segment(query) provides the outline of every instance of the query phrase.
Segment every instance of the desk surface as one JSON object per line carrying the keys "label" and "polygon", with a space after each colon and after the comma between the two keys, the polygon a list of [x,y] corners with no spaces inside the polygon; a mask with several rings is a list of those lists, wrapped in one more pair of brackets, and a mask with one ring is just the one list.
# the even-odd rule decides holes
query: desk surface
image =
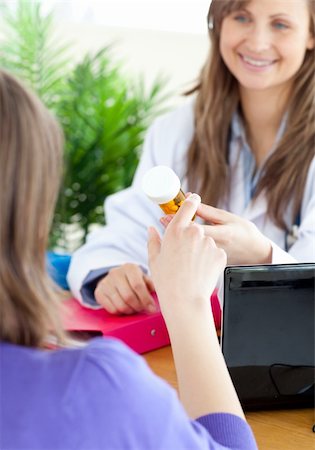
{"label": "desk surface", "polygon": [[[302,409],[298,410],[263,411],[246,413],[246,417],[254,432],[258,446],[260,450],[315,450],[315,433],[312,432],[312,428],[315,422],[314,411],[311,409]],[[161,349],[150,352],[143,355],[154,372],[162,378],[169,382],[177,390],[177,381],[172,354],[170,346]]]}

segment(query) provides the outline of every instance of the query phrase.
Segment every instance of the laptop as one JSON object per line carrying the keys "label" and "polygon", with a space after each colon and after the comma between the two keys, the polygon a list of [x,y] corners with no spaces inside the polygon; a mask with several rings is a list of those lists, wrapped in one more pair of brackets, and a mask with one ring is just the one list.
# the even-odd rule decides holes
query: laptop
{"label": "laptop", "polygon": [[240,266],[233,266],[225,268],[224,283],[224,297],[221,339],[221,347],[233,382],[244,410],[287,408],[314,407],[315,350],[314,307],[315,264],[311,263],[299,264]]}

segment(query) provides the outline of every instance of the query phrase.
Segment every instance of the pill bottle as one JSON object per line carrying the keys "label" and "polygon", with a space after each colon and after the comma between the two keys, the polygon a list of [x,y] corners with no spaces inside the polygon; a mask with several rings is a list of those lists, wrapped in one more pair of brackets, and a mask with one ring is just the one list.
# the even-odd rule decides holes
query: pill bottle
{"label": "pill bottle", "polygon": [[144,175],[142,182],[142,188],[145,193],[154,203],[158,204],[165,214],[175,214],[185,199],[185,195],[181,189],[180,180],[174,171],[170,167],[160,165],[152,168]]}

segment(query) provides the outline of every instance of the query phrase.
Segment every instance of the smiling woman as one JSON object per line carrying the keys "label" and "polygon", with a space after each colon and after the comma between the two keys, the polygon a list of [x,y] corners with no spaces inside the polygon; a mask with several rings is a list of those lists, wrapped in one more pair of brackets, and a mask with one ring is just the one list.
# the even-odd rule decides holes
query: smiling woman
{"label": "smiling woman", "polygon": [[[301,202],[308,168],[313,157],[314,117],[314,107],[312,100],[314,93],[314,80],[313,75],[315,67],[314,46],[315,2],[308,0],[279,0],[225,1],[213,0],[209,13],[209,22],[214,25],[210,33],[212,49],[201,75],[200,83],[197,87],[196,117],[197,123],[195,137],[190,147],[188,175],[190,182],[194,185],[193,180],[199,179],[204,202],[214,205],[220,205],[236,213],[242,212],[225,200],[229,189],[233,186],[233,179],[229,180],[226,162],[228,148],[227,143],[231,130],[231,120],[237,109],[239,120],[244,128],[243,133],[254,159],[245,170],[244,175],[249,184],[242,208],[247,206],[251,198],[255,201],[263,191],[268,205],[266,215],[283,230],[290,229],[301,209]],[[208,183],[209,172],[214,182]],[[212,152],[207,156],[209,147]],[[211,130],[222,130],[215,133]]]}
{"label": "smiling woman", "polygon": [[309,30],[309,13],[306,2],[302,2],[306,6],[301,8],[301,2],[292,1],[284,5],[283,0],[272,1],[265,0],[258,2],[250,2],[241,9],[231,13],[223,19],[221,32],[220,49],[222,57],[226,65],[234,76],[239,82],[241,95],[246,95],[245,90],[252,90],[263,91],[264,101],[269,101],[270,97],[279,98],[279,92],[283,99],[283,109],[287,101],[287,97],[292,87],[294,75],[298,72],[303,62],[306,50],[311,49],[314,45],[314,39]]}
{"label": "smiling woman", "polygon": [[[315,2],[310,0],[212,0],[208,16],[211,50],[195,87],[189,92],[196,95],[191,101],[155,122],[148,132],[139,166],[131,188],[113,196],[105,202],[107,225],[74,254],[69,274],[70,285],[75,295],[85,303],[93,307],[102,307],[115,313],[132,313],[146,308],[152,287],[148,273],[147,253],[145,247],[147,227],[159,221],[159,210],[139,193],[143,175],[154,165],[170,166],[180,178],[183,191],[200,193],[203,203],[196,213],[205,224],[205,231],[227,254],[229,264],[289,263],[296,261],[314,261],[315,215],[314,181],[315,177],[314,141],[315,137],[314,86],[315,55],[314,46]],[[127,211],[122,205],[133,205]]]}

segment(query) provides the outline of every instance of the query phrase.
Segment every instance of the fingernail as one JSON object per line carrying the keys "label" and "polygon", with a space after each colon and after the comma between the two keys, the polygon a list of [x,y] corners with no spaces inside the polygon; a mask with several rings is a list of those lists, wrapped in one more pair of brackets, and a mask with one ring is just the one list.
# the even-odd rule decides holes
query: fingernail
{"label": "fingernail", "polygon": [[163,226],[165,227],[169,226],[168,225],[172,220],[173,216],[169,215],[165,216],[163,216],[160,220]]}
{"label": "fingernail", "polygon": [[201,202],[201,198],[198,194],[194,193],[190,194],[187,198],[187,200],[189,200],[200,203]]}

